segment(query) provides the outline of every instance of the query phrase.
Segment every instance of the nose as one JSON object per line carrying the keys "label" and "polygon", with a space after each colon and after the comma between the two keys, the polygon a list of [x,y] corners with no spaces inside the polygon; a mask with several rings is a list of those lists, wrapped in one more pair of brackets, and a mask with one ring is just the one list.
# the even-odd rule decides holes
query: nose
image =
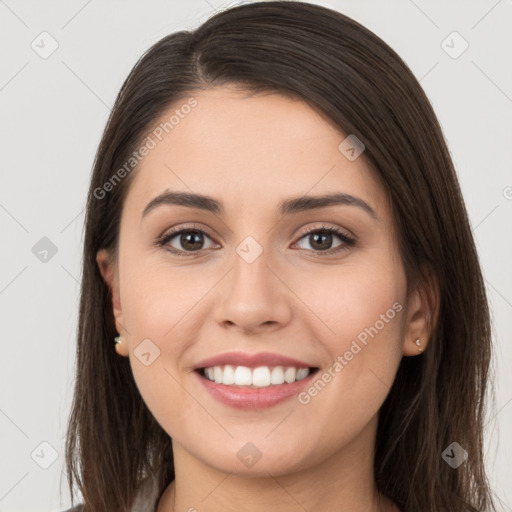
{"label": "nose", "polygon": [[237,329],[246,334],[253,334],[259,331],[269,332],[282,328],[289,323],[292,315],[291,303],[293,295],[289,288],[283,283],[284,279],[278,277],[279,272],[269,266],[265,251],[254,261],[249,263],[237,254],[234,259],[234,266],[223,281],[215,310],[216,321],[225,328]]}

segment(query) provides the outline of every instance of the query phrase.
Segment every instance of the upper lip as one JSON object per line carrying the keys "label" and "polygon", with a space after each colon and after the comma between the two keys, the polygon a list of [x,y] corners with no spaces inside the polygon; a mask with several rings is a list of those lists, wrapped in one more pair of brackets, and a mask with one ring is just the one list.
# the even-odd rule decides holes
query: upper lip
{"label": "upper lip", "polygon": [[280,366],[300,368],[311,368],[313,365],[282,355],[268,352],[254,353],[254,354],[239,352],[229,352],[208,358],[201,361],[194,366],[195,370],[202,368],[207,368],[217,366],[231,365],[236,366],[244,366],[252,368],[260,366]]}

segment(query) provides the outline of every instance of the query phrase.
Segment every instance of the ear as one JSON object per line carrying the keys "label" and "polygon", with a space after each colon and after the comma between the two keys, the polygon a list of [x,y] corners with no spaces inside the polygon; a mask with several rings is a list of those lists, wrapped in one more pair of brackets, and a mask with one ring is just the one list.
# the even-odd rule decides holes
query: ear
{"label": "ear", "polygon": [[[440,304],[440,296],[439,285],[437,277],[431,269],[423,268],[423,273],[409,293],[407,301],[407,313],[405,329],[405,338],[403,348],[403,356],[413,356],[418,355],[425,351],[438,320]],[[416,344],[416,339],[420,339],[421,345]]]}
{"label": "ear", "polygon": [[[111,292],[113,313],[117,330],[122,338],[127,334],[123,324],[123,318],[120,300],[118,274],[117,267],[109,251],[102,249],[97,252],[96,259],[101,274]],[[120,344],[115,344],[115,348],[118,354],[128,356],[128,345],[126,341],[124,341]],[[112,340],[112,344],[114,345],[114,340]]]}

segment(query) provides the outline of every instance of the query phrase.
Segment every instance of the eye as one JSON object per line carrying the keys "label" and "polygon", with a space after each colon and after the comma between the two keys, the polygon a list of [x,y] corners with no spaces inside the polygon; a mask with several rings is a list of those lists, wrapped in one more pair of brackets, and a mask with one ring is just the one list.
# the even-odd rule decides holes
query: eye
{"label": "eye", "polygon": [[[156,245],[164,248],[170,252],[178,256],[188,256],[206,249],[211,249],[214,245],[212,238],[206,231],[193,226],[189,227],[173,228],[165,233],[156,241]],[[303,240],[310,244],[311,249],[305,248],[316,255],[334,254],[347,249],[356,244],[355,239],[340,229],[323,225],[319,227],[310,228],[301,236],[296,244]],[[332,249],[332,244],[336,241],[336,237],[340,242]],[[205,246],[205,239],[210,240],[211,246]]]}
{"label": "eye", "polygon": [[[312,248],[308,250],[314,251],[315,255],[334,254],[347,249],[355,244],[355,239],[339,229],[325,226],[308,229],[306,232],[299,240],[299,241],[304,239]],[[341,241],[337,246],[331,247],[336,238]]]}
{"label": "eye", "polygon": [[[157,245],[165,248],[174,254],[180,256],[210,248],[204,246],[205,241],[205,237],[211,240],[211,238],[208,233],[203,230],[194,227],[192,228],[172,229],[168,231],[157,240]],[[172,242],[175,238],[176,240]]]}

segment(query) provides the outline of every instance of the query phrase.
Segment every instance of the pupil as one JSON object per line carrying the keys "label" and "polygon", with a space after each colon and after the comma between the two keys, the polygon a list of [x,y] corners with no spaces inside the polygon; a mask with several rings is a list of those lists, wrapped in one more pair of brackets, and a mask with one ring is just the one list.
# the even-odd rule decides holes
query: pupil
{"label": "pupil", "polygon": [[[314,247],[316,243],[320,241],[320,245],[323,241],[324,245],[324,246],[318,247],[317,248],[321,250],[329,249],[330,243],[331,245],[332,234],[328,233],[322,233],[324,234],[316,233],[312,235],[314,242],[312,245]],[[327,245],[325,246],[325,242],[327,242]]]}
{"label": "pupil", "polygon": [[197,232],[189,232],[181,236],[181,240],[182,246],[186,249],[192,250],[196,250],[200,249],[200,247],[194,245],[194,242],[199,242],[199,246],[201,245],[201,233]]}

